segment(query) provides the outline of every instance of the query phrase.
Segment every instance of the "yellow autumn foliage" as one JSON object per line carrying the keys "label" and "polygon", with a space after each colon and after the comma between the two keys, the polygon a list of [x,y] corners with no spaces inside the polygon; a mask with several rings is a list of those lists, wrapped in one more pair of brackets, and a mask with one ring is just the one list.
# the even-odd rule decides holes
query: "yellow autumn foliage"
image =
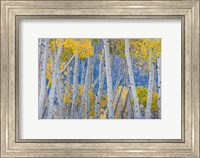
{"label": "yellow autumn foliage", "polygon": [[52,71],[52,62],[50,58],[48,58],[47,61],[46,74],[46,78],[48,82],[48,88],[50,88],[52,84],[52,77],[51,79]]}
{"label": "yellow autumn foliage", "polygon": [[[139,104],[145,105],[143,106],[146,107],[148,95],[148,89],[141,86],[139,86],[136,88],[137,96],[138,94]],[[153,91],[152,94],[152,112],[158,112],[157,109],[157,103],[158,95],[157,93]]]}
{"label": "yellow autumn foliage", "polygon": [[48,85],[49,89],[51,87],[52,83],[52,78],[49,78]]}
{"label": "yellow autumn foliage", "polygon": [[56,40],[56,45],[59,49],[60,48],[63,41],[64,40],[59,38],[57,39]]}
{"label": "yellow autumn foliage", "polygon": [[60,64],[59,68],[60,66],[60,70],[63,70],[64,68],[64,64]]}
{"label": "yellow autumn foliage", "polygon": [[78,48],[79,52],[80,59],[85,59],[90,57],[94,55],[94,51],[93,47],[91,43],[91,40],[88,39],[81,41],[79,43],[79,50]]}
{"label": "yellow autumn foliage", "polygon": [[94,118],[95,114],[95,111],[93,110],[91,110],[89,114],[90,118]]}
{"label": "yellow autumn foliage", "polygon": [[49,47],[50,49],[52,54],[55,55],[55,44],[53,39],[49,40]]}
{"label": "yellow autumn foliage", "polygon": [[78,49],[78,41],[74,39],[65,39],[63,43],[63,47],[69,52],[73,54],[77,54],[78,52],[77,47]]}
{"label": "yellow autumn foliage", "polygon": [[155,62],[156,64],[156,59],[160,57],[161,53],[161,40],[159,39],[148,39],[144,38],[146,39],[133,39],[129,40],[131,49],[130,52],[131,53],[132,53],[137,60],[136,63],[140,70],[143,69],[147,74],[149,71],[149,61],[150,55],[154,64]]}
{"label": "yellow autumn foliage", "polygon": [[107,94],[103,94],[101,97],[100,102],[100,106],[102,109],[106,109],[105,108],[107,104],[108,99],[108,95]]}

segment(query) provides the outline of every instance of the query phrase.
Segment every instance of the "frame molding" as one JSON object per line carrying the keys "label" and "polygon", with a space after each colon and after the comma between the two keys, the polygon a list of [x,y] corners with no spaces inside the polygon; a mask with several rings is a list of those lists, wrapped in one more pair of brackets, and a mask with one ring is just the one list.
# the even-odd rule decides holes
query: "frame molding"
{"label": "frame molding", "polygon": [[[150,0],[148,1],[103,1],[99,0],[95,1],[53,1],[45,0],[39,1],[19,0],[15,1],[9,0],[1,0],[1,90],[1,157],[178,157],[199,158],[199,109],[200,109],[199,102],[199,17],[199,0],[179,0],[163,1],[159,0],[155,1]],[[182,139],[178,140],[90,140],[20,140],[18,137],[18,123],[19,119],[18,112],[19,93],[18,80],[18,53],[19,49],[18,30],[18,21],[23,18],[111,18],[147,18],[151,19],[156,18],[179,18],[182,22],[182,66],[182,100]]]}

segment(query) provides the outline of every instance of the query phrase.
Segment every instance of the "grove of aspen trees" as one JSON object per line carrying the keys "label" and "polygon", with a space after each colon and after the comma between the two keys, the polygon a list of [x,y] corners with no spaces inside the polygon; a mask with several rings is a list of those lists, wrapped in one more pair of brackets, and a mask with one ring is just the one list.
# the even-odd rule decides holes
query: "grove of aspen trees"
{"label": "grove of aspen trees", "polygon": [[40,38],[38,40],[39,66],[38,93],[39,97],[38,102],[39,106],[38,115],[39,119],[161,119],[161,39],[146,38],[136,39],[76,39]]}

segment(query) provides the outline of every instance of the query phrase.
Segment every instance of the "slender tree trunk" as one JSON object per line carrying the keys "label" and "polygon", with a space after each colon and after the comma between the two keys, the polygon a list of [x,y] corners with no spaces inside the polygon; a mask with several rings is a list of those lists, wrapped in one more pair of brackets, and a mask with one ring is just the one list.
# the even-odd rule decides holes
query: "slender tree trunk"
{"label": "slender tree trunk", "polygon": [[122,86],[118,99],[116,103],[116,104],[114,112],[114,116],[116,116],[116,114],[119,102],[124,88],[124,86]]}
{"label": "slender tree trunk", "polygon": [[95,102],[95,117],[97,120],[100,116],[99,117],[100,103],[102,93],[104,80],[105,76],[104,76],[105,74],[104,73],[105,57],[104,51],[103,50],[102,58],[100,62],[99,71],[99,79],[98,77],[99,86],[98,91]]}
{"label": "slender tree trunk", "polygon": [[[84,117],[83,114],[84,104],[88,109],[88,104],[89,104],[88,101],[88,92],[89,90],[90,76],[91,67],[90,69],[91,60],[91,56],[89,59],[88,57],[87,68],[85,82],[83,91],[81,105],[80,107],[79,118],[83,118]],[[87,111],[89,110],[87,109],[86,109],[86,119],[87,117]]]}
{"label": "slender tree trunk", "polygon": [[71,114],[71,118],[74,119],[75,115],[76,106],[76,102],[78,87],[78,74],[79,60],[79,56],[77,53],[75,56],[75,64],[73,76],[73,92],[72,96],[73,94],[72,99]]}
{"label": "slender tree trunk", "polygon": [[40,88],[41,81],[41,75],[43,67],[43,65],[44,61],[43,63],[44,57],[44,49],[45,51],[44,47],[45,45],[44,44],[45,40],[43,39],[39,39],[38,44],[39,44],[38,51],[39,55],[38,53],[39,59],[39,65],[38,69],[39,75],[39,84],[38,82],[39,86],[39,90],[41,87]]}
{"label": "slender tree trunk", "polygon": [[87,119],[89,119],[90,107],[90,97],[87,93],[85,103],[86,107],[85,114]]}
{"label": "slender tree trunk", "polygon": [[81,79],[81,83],[83,86],[85,79],[85,60],[82,60],[82,70]]}
{"label": "slender tree trunk", "polygon": [[64,113],[64,106],[63,101],[64,93],[65,89],[64,91],[64,86],[62,82],[60,70],[59,71],[58,80],[57,89],[58,93],[57,91],[58,95],[59,99],[58,97],[60,112],[60,119],[64,119],[65,118]]}
{"label": "slender tree trunk", "polygon": [[[129,119],[133,118],[133,108],[131,102],[130,94],[129,93],[128,100],[128,104],[127,102],[128,108],[128,114],[127,118]],[[140,118],[141,120],[141,115]]]}
{"label": "slender tree trunk", "polygon": [[[90,85],[89,85],[92,89],[92,86],[94,78],[93,74],[94,72],[94,64],[96,60],[95,55],[91,57],[91,61],[90,68],[91,69],[90,72]],[[94,48],[94,54],[96,54],[96,46],[94,46],[95,50]]]}
{"label": "slender tree trunk", "polygon": [[158,80],[158,118],[161,119],[161,70],[160,72],[161,68],[161,59],[159,58],[157,58],[157,66]]}
{"label": "slender tree trunk", "polygon": [[121,109],[120,116],[122,120],[124,117],[124,113],[127,106],[129,96],[130,90],[129,88],[126,96],[125,103],[125,104],[123,108]]}
{"label": "slender tree trunk", "polygon": [[94,89],[96,85],[99,81],[99,77],[97,77],[92,85],[92,89]]}
{"label": "slender tree trunk", "polygon": [[114,98],[115,101],[115,97],[116,91],[122,78],[124,73],[123,72],[121,76],[120,77],[122,67],[121,63],[122,61],[121,59],[119,68],[117,72],[116,82],[114,88],[114,92],[113,90],[114,94],[113,92]]}
{"label": "slender tree trunk", "polygon": [[152,115],[151,111],[152,97],[153,86],[154,72],[154,68],[152,60],[152,58],[150,55],[149,64],[150,68],[149,75],[148,90],[148,96],[147,103],[145,111],[145,119],[151,119]]}
{"label": "slender tree trunk", "polygon": [[58,71],[60,62],[60,56],[62,52],[62,46],[63,48],[62,44],[58,50],[56,59],[53,70],[52,75],[52,84],[49,96],[49,103],[48,110],[48,114],[47,118],[50,119],[52,119],[53,115],[53,109],[55,97],[55,91],[57,80]]}
{"label": "slender tree trunk", "polygon": [[157,63],[157,61],[154,65],[153,63],[154,74],[153,81],[154,85],[153,83],[153,91],[156,92],[157,92],[157,86],[156,81],[157,71],[156,73],[157,69],[156,71]]}
{"label": "slender tree trunk", "polygon": [[109,119],[113,119],[114,117],[113,99],[112,83],[112,75],[110,61],[109,45],[109,43],[108,39],[104,39],[104,44],[105,54],[106,70],[107,87],[108,99],[108,117]]}
{"label": "slender tree trunk", "polygon": [[50,40],[46,39],[45,40],[45,48],[43,62],[41,71],[40,82],[40,90],[39,105],[39,119],[43,118],[42,117],[44,105],[44,102],[46,90],[46,69],[47,65],[48,53],[48,41]]}
{"label": "slender tree trunk", "polygon": [[141,115],[142,119],[145,119],[145,106],[141,104],[140,105],[140,109],[142,110]]}
{"label": "slender tree trunk", "polygon": [[134,101],[134,107],[135,105],[134,110],[135,110],[134,113],[134,118],[136,119],[140,119],[141,117],[141,115],[139,105],[138,97],[136,92],[136,88],[134,79],[134,75],[133,73],[131,59],[129,51],[130,47],[129,44],[129,40],[127,39],[125,39],[125,53],[127,64],[127,68],[129,76],[130,82],[131,93],[133,97]]}
{"label": "slender tree trunk", "polygon": [[[128,94],[128,99],[127,103],[128,109],[128,114],[127,118],[129,119],[134,118],[134,109],[132,105],[132,101],[130,100],[134,99],[132,95],[129,93]],[[129,82],[128,78],[125,78],[125,82],[128,88],[130,89],[130,84],[127,82]],[[126,70],[125,73],[126,71],[126,76],[128,76],[128,74]],[[140,119],[141,117],[141,112],[140,114]]]}

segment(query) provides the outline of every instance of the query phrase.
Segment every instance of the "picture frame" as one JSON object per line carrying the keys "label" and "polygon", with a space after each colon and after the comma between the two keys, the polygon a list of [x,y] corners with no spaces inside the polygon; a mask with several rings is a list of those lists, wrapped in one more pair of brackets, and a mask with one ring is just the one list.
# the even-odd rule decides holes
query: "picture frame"
{"label": "picture frame", "polygon": [[[23,1],[14,1],[6,0],[1,2],[1,157],[178,157],[199,158],[199,88],[199,9],[199,0],[192,1],[188,0],[184,1],[159,1],[106,1],[51,1],[47,0],[39,1],[31,1],[27,0]],[[19,78],[19,20],[24,18],[27,19],[84,19],[106,19],[118,19],[122,18],[129,19],[181,19],[182,34],[181,45],[181,72],[182,70],[181,79],[182,83],[181,88],[181,139],[147,139],[72,139],[19,139]]]}

